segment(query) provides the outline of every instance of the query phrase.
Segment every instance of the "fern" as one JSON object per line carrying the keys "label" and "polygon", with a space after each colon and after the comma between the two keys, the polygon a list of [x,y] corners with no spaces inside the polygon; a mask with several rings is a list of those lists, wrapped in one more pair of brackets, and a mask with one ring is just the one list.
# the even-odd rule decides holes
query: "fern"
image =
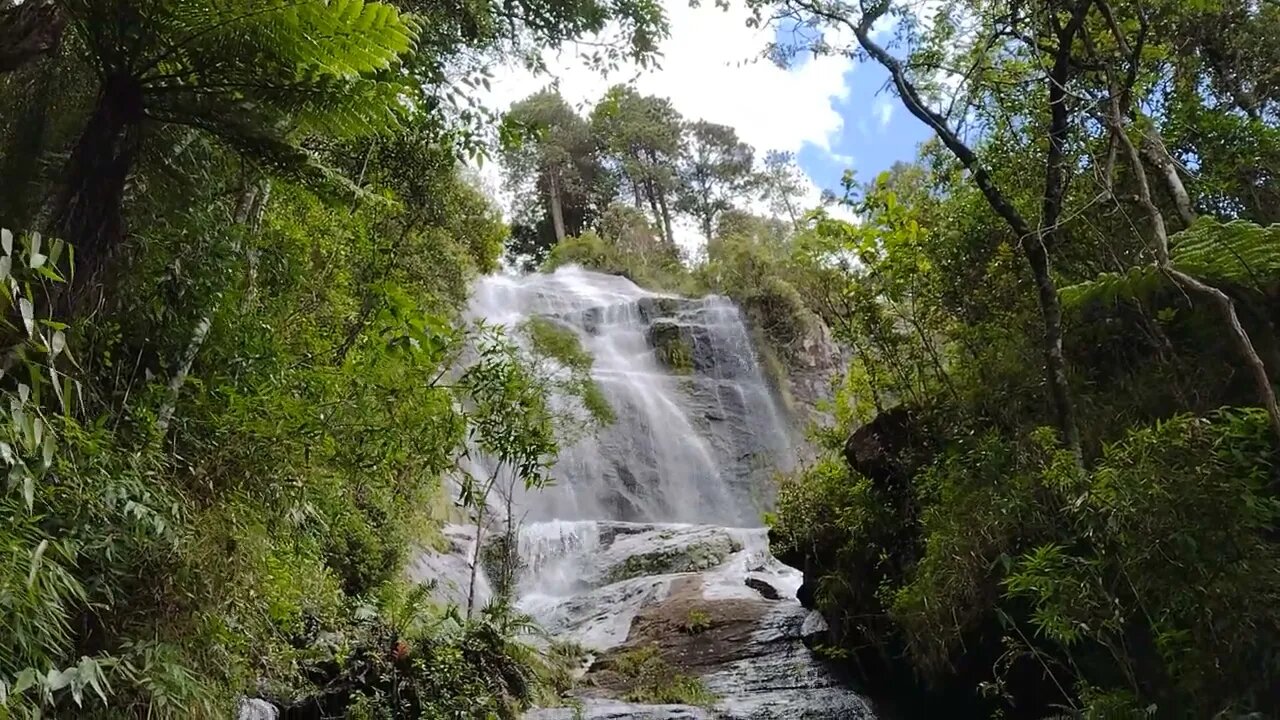
{"label": "fern", "polygon": [[1147,296],[1159,288],[1165,277],[1154,265],[1134,266],[1123,273],[1103,273],[1091,280],[1062,288],[1059,292],[1062,304],[1068,308],[1077,308],[1093,304],[1114,304],[1123,299]]}
{"label": "fern", "polygon": [[1225,282],[1261,290],[1280,279],[1280,224],[1265,227],[1241,220],[1224,223],[1208,218],[1202,218],[1190,227],[1174,236],[1171,251],[1172,260],[1176,268],[1191,275],[1213,281]]}
{"label": "fern", "polygon": [[[1280,224],[1264,227],[1245,221],[1238,220],[1225,223],[1209,218],[1202,218],[1193,225],[1172,238],[1171,258],[1174,268],[1192,276],[1217,283],[1226,283],[1261,290],[1280,280]],[[1066,308],[1076,308],[1093,304],[1112,304],[1125,299],[1146,297],[1171,281],[1166,275],[1153,265],[1132,267],[1123,273],[1103,273],[1091,280],[1060,289],[1060,299]]]}

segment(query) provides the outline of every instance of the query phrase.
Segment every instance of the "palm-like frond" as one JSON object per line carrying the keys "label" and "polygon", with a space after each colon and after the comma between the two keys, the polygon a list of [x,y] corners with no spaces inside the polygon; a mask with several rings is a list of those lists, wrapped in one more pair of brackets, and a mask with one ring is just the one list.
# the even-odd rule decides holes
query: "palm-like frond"
{"label": "palm-like frond", "polygon": [[388,4],[358,0],[153,0],[145,11],[156,35],[144,69],[163,75],[166,63],[195,60],[184,64],[195,68],[213,58],[232,60],[214,68],[214,76],[241,75],[301,80],[311,77],[350,78],[379,72],[395,65],[401,56],[413,49],[418,32],[417,23]]}
{"label": "palm-like frond", "polygon": [[1154,265],[1134,266],[1123,273],[1103,272],[1091,280],[1061,288],[1059,294],[1063,307],[1076,308],[1094,304],[1113,304],[1122,300],[1147,296],[1160,287],[1166,277]]}
{"label": "palm-like frond", "polygon": [[265,127],[283,131],[320,132],[344,137],[396,130],[407,107],[405,96],[411,90],[397,74],[401,58],[413,50],[420,29],[416,20],[386,3],[361,0],[144,0],[131,5],[127,23],[112,14],[116,4],[100,0],[63,0],[89,46],[95,48],[104,77],[131,76],[141,90],[146,112],[159,119],[201,126],[223,118],[251,116]]}
{"label": "palm-like frond", "polygon": [[[1280,281],[1280,225],[1260,226],[1240,219],[1226,223],[1210,218],[1201,218],[1192,226],[1178,233],[1172,238],[1170,256],[1174,268],[1188,275],[1216,283],[1224,283],[1261,290]],[[1112,304],[1122,300],[1147,297],[1172,280],[1154,265],[1132,267],[1123,273],[1102,273],[1093,279],[1060,289],[1060,297],[1064,307],[1075,308],[1093,304]]]}
{"label": "palm-like frond", "polygon": [[1225,223],[1209,218],[1202,218],[1193,225],[1172,238],[1171,254],[1175,267],[1193,276],[1260,289],[1280,280],[1280,225],[1262,226],[1240,220]]}

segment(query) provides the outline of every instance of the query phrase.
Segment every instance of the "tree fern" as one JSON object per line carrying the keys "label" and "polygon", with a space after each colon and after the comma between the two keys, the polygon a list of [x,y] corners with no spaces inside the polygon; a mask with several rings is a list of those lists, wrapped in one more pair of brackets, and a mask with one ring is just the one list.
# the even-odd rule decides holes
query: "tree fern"
{"label": "tree fern", "polygon": [[1209,218],[1201,218],[1195,224],[1171,238],[1171,257],[1176,268],[1190,275],[1210,280],[1258,289],[1262,289],[1280,279],[1280,225],[1262,226],[1240,220],[1225,223]]}
{"label": "tree fern", "polygon": [[1132,267],[1122,273],[1101,273],[1094,279],[1059,289],[1059,293],[1063,306],[1073,308],[1094,304],[1113,304],[1123,299],[1146,296],[1161,286],[1164,275],[1153,265]]}
{"label": "tree fern", "polygon": [[[1211,218],[1201,218],[1193,225],[1171,238],[1171,261],[1176,270],[1215,284],[1229,284],[1261,291],[1280,280],[1280,225],[1262,226],[1240,220],[1224,223]],[[1060,289],[1061,302],[1067,307],[1080,307],[1092,304],[1111,304],[1126,299],[1146,297],[1162,287],[1172,286],[1171,280],[1153,264],[1133,267],[1122,273],[1103,273],[1091,280]]]}
{"label": "tree fern", "polygon": [[[242,152],[307,180],[333,176],[317,169],[312,157],[301,149],[300,138],[308,134],[348,137],[395,131],[414,102],[408,95],[416,90],[399,70],[400,58],[413,50],[420,29],[414,18],[385,3],[360,0],[136,0],[127,4],[111,0],[62,0],[71,27],[91,52],[101,80],[98,104],[68,162],[65,185],[55,208],[57,231],[77,247],[78,277],[91,283],[122,232],[120,209],[124,187],[144,129],[143,119],[187,125],[214,133]],[[255,147],[268,152],[255,157]]]}

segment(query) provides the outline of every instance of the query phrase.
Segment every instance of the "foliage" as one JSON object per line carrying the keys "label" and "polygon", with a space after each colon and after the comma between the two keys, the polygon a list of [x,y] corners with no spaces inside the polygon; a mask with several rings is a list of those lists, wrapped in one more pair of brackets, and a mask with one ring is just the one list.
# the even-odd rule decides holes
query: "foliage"
{"label": "foliage", "polygon": [[632,702],[655,704],[681,704],[707,707],[715,703],[717,698],[706,689],[700,679],[681,674],[663,659],[656,646],[647,646],[626,651],[611,659],[611,666],[623,679],[627,686],[623,699]]}
{"label": "foliage", "polygon": [[[1275,284],[1280,265],[1280,256],[1276,249],[1280,244],[1280,226],[1262,227],[1243,220],[1225,223],[1209,218],[1204,218],[1171,238],[1171,256],[1175,268],[1191,275],[1256,291],[1265,291]],[[1103,273],[1091,280],[1064,288],[1060,291],[1066,306],[1077,307],[1092,303],[1113,303],[1140,298],[1149,298],[1168,282],[1156,268],[1148,266],[1135,266],[1122,273]]]}
{"label": "foliage", "polygon": [[[626,57],[646,63],[666,28],[662,10],[652,3],[471,3],[447,6],[413,2],[35,2],[16,7],[51,31],[39,52],[0,67],[0,219],[51,234],[2,232],[2,453],[8,481],[0,503],[0,716],[226,718],[240,696],[262,693],[285,704],[333,700],[357,717],[458,717],[477,709],[514,718],[549,678],[538,650],[511,641],[523,621],[504,606],[465,622],[437,613],[424,593],[407,591],[400,576],[412,547],[437,537],[449,493],[444,482],[473,446],[492,453],[537,488],[559,445],[546,374],[508,339],[461,320],[471,278],[496,269],[509,229],[458,159],[479,154],[491,112],[459,99],[487,79],[487,67],[614,26],[619,31],[597,47],[601,68]],[[360,679],[343,698],[328,681],[346,672]]]}
{"label": "foliage", "polygon": [[694,608],[688,612],[686,617],[678,626],[681,631],[689,635],[699,635],[712,627],[712,620],[710,616],[706,611]]}

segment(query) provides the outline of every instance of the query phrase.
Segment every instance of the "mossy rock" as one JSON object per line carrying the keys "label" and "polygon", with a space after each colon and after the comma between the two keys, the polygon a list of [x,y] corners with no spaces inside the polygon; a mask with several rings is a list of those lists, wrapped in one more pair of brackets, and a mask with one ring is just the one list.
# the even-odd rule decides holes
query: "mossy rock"
{"label": "mossy rock", "polygon": [[626,560],[610,569],[606,576],[606,581],[612,583],[639,577],[686,572],[697,572],[713,568],[723,563],[730,555],[741,550],[743,545],[727,535],[718,534],[685,546],[661,548],[653,551],[629,556]]}
{"label": "mossy rock", "polygon": [[684,327],[671,322],[656,322],[650,328],[648,334],[649,343],[653,347],[658,361],[669,370],[675,373],[685,375],[692,374],[694,368],[693,347]]}
{"label": "mossy rock", "polygon": [[646,297],[637,301],[637,305],[644,320],[651,321],[657,318],[674,316],[679,312],[682,304],[688,301],[684,299],[675,297]]}

